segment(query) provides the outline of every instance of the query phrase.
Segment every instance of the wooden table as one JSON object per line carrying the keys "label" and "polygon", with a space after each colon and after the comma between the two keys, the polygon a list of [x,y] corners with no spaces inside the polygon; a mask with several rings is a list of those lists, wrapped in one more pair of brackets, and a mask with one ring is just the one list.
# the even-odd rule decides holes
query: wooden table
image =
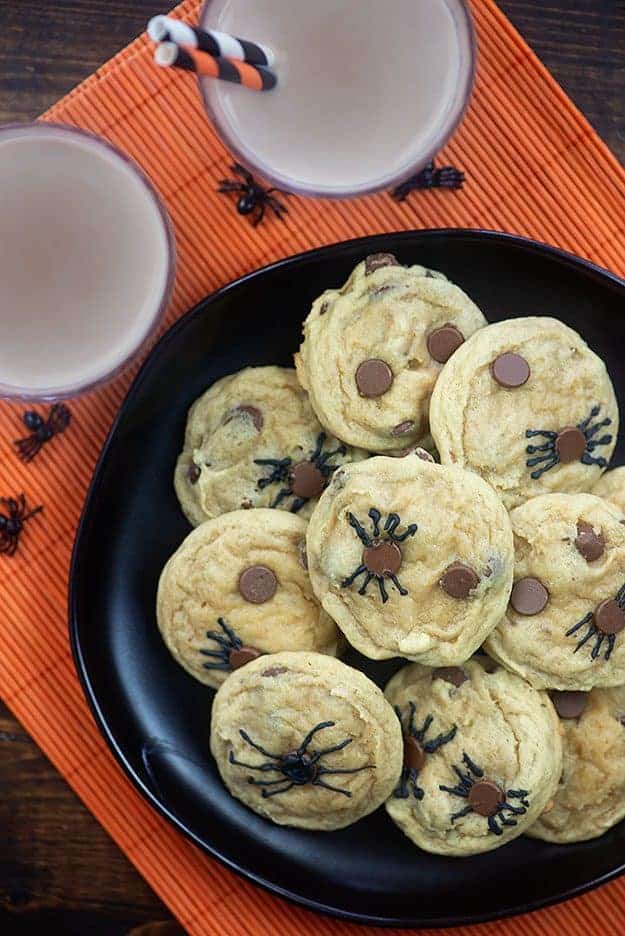
{"label": "wooden table", "polygon": [[[0,933],[47,934],[55,927],[65,936],[122,934],[143,924],[141,934],[155,936],[181,932],[161,903],[13,717],[0,704]],[[148,18],[164,8],[152,0],[2,0],[2,28],[0,32],[0,122],[32,119],[142,31]],[[625,154],[625,4],[613,0],[500,0],[500,5],[622,161]],[[170,921],[160,926],[144,926],[151,921]]]}

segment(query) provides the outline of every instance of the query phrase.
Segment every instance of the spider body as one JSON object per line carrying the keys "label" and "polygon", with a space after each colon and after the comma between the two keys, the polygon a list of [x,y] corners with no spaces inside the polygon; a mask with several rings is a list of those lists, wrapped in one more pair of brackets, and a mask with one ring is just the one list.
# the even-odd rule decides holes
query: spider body
{"label": "spider body", "polygon": [[13,556],[17,550],[19,543],[19,539],[26,521],[43,509],[42,505],[28,511],[25,495],[21,494],[16,498],[0,498],[0,507],[5,507],[6,513],[0,511],[0,552],[9,556]]}
{"label": "spider body", "polygon": [[391,581],[400,595],[405,596],[409,593],[401,584],[397,576],[402,562],[402,552],[399,544],[416,534],[417,523],[409,524],[402,534],[395,532],[402,521],[397,513],[389,513],[381,531],[380,526],[382,515],[376,508],[370,508],[368,515],[372,522],[372,535],[368,534],[364,527],[352,513],[348,513],[348,520],[364,547],[361,562],[354,571],[342,581],[341,587],[350,587],[358,577],[365,576],[357,594],[364,595],[370,582],[375,578],[383,604],[389,599],[385,583],[387,579]]}
{"label": "spider body", "polygon": [[275,187],[268,189],[257,183],[251,173],[238,163],[234,163],[231,167],[232,172],[243,180],[231,179],[224,179],[220,180],[217,191],[222,194],[235,193],[239,194],[236,206],[237,212],[243,216],[252,215],[252,226],[256,226],[263,220],[267,206],[271,209],[277,218],[282,219],[287,210],[286,206],[271,193],[278,191]]}
{"label": "spider body", "polygon": [[625,583],[618,592],[615,598],[602,601],[593,612],[589,612],[579,621],[566,631],[566,636],[571,636],[579,631],[582,627],[586,626],[586,631],[579,640],[573,652],[576,653],[595,637],[590,659],[595,660],[600,656],[603,645],[607,641],[603,660],[608,661],[614,649],[617,634],[625,627]]}
{"label": "spider body", "polygon": [[282,485],[270,507],[277,507],[285,498],[292,498],[290,512],[297,513],[310,498],[319,496],[323,490],[329,477],[338,466],[330,464],[330,460],[337,455],[345,455],[347,449],[342,445],[331,451],[322,451],[327,436],[322,432],[317,436],[315,448],[309,459],[294,464],[290,456],[283,459],[255,459],[254,463],[262,467],[267,467],[271,469],[269,474],[258,481],[258,488],[262,490],[269,485],[280,483]]}
{"label": "spider body", "polygon": [[35,411],[26,411],[23,416],[23,422],[30,435],[14,441],[19,456],[22,461],[29,462],[37,455],[43,445],[55,435],[62,433],[70,425],[71,415],[69,409],[65,404],[58,403],[53,405],[50,409],[47,417],[45,418]]}
{"label": "spider body", "polygon": [[599,414],[601,407],[597,405],[591,409],[590,415],[575,426],[567,426],[560,430],[526,429],[526,438],[542,437],[546,441],[538,445],[531,444],[526,447],[527,454],[531,456],[526,462],[526,466],[534,469],[531,473],[531,478],[537,480],[546,472],[560,463],[565,464],[578,460],[585,465],[597,465],[602,468],[607,467],[608,461],[603,457],[593,455],[596,448],[611,444],[613,436],[607,433],[599,438],[594,438],[600,429],[611,425],[612,420],[608,418],[593,422]]}
{"label": "spider body", "polygon": [[[453,770],[459,781],[454,787],[439,785],[439,790],[467,800],[469,805],[450,815],[451,823],[471,813],[486,817],[489,831],[496,836],[503,835],[503,828],[517,826],[517,820],[509,817],[524,815],[529,807],[528,791],[519,789],[504,791],[498,785],[484,777],[484,772],[465,752],[462,759],[465,770],[453,765]],[[519,805],[509,803],[510,799],[517,800]]]}
{"label": "spider body", "polygon": [[464,182],[464,173],[451,165],[436,169],[433,160],[418,173],[396,187],[392,192],[393,197],[398,201],[404,201],[412,191],[438,188],[457,189],[461,188]]}
{"label": "spider body", "polygon": [[280,773],[280,777],[269,780],[259,780],[252,776],[248,777],[248,782],[252,785],[262,787],[262,797],[267,798],[285,793],[295,786],[303,786],[308,784],[330,790],[351,798],[352,794],[350,791],[326,782],[324,777],[331,775],[352,774],[368,769],[374,769],[374,765],[367,764],[354,768],[334,768],[325,766],[321,760],[328,754],[342,750],[352,743],[352,739],[348,738],[337,744],[321,750],[309,751],[309,746],[316,733],[335,725],[333,721],[319,722],[306,735],[298,748],[284,753],[271,753],[253,740],[243,729],[238,730],[241,738],[252,748],[269,759],[257,765],[237,760],[231,750],[228,763],[263,773]]}
{"label": "spider body", "polygon": [[245,646],[237,635],[227,624],[223,617],[219,617],[218,622],[221,629],[221,633],[214,631],[207,631],[205,636],[217,644],[218,649],[209,650],[200,649],[200,654],[209,658],[209,662],[203,662],[203,668],[211,670],[231,671],[238,668],[261,654],[256,648]]}
{"label": "spider body", "polygon": [[418,785],[418,776],[424,765],[428,755],[436,752],[439,748],[448,743],[455,737],[457,730],[455,725],[446,733],[440,733],[434,738],[426,740],[428,732],[433,720],[433,715],[428,715],[419,729],[415,724],[415,703],[410,700],[408,723],[404,726],[400,706],[395,706],[395,711],[400,722],[404,739],[404,759],[400,781],[393,794],[397,798],[405,799],[409,797],[409,786],[412,790],[412,794],[418,801],[424,798],[424,790]]}

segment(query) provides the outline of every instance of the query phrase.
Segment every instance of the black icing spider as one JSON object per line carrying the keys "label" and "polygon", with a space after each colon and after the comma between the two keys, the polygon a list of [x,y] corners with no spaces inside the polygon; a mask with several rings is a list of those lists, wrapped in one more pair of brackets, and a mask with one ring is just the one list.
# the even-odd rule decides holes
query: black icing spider
{"label": "black icing spider", "polygon": [[17,448],[20,459],[26,462],[31,461],[37,454],[43,445],[55,435],[62,433],[70,425],[71,415],[67,406],[58,402],[50,408],[47,418],[43,417],[35,411],[26,411],[23,416],[23,423],[30,432],[29,436],[13,441]]}
{"label": "black icing spider", "polygon": [[453,726],[446,734],[441,733],[429,741],[424,741],[433,719],[433,715],[428,715],[419,729],[414,725],[415,707],[414,702],[408,701],[409,711],[408,726],[404,728],[400,706],[395,706],[395,711],[402,727],[404,738],[404,758],[400,781],[393,794],[397,798],[409,798],[408,784],[412,789],[413,796],[418,800],[424,799],[424,791],[417,783],[418,774],[423,767],[428,754],[432,754],[455,737],[457,730],[457,726]]}
{"label": "black icing spider", "polygon": [[566,636],[571,636],[587,624],[587,630],[578,642],[573,652],[577,653],[584,645],[594,637],[596,638],[591,653],[591,659],[595,660],[599,657],[604,641],[607,637],[607,647],[604,654],[604,661],[609,660],[615,646],[616,636],[625,626],[625,583],[614,598],[603,601],[594,611],[587,614],[578,622],[566,631]]}
{"label": "black icing spider", "polygon": [[242,215],[248,215],[253,214],[252,221],[253,226],[257,226],[263,219],[267,206],[272,209],[276,217],[282,220],[284,215],[288,210],[286,206],[275,197],[272,193],[280,190],[273,188],[266,189],[255,181],[251,173],[238,163],[234,163],[231,167],[232,172],[241,177],[244,182],[233,179],[220,179],[217,191],[223,194],[236,192],[241,193],[236,205],[237,212]]}
{"label": "black icing spider", "polygon": [[458,189],[462,187],[464,182],[464,173],[451,165],[436,169],[433,160],[427,166],[418,173],[396,187],[392,192],[393,197],[399,201],[404,201],[412,191],[436,188]]}
{"label": "black icing spider", "polygon": [[27,511],[26,496],[22,494],[15,498],[0,498],[0,506],[4,506],[6,513],[0,513],[0,552],[9,556],[13,556],[17,550],[19,543],[19,538],[23,529],[24,523],[36,514],[43,510],[42,505]]}
{"label": "black icing spider", "polygon": [[548,440],[540,445],[528,445],[526,449],[527,454],[533,456],[526,461],[527,467],[533,468],[537,465],[541,466],[531,472],[531,478],[536,480],[557,464],[578,461],[586,465],[597,465],[603,468],[607,467],[608,461],[602,457],[594,457],[592,453],[598,446],[609,445],[613,435],[607,434],[597,439],[593,438],[600,429],[611,425],[612,419],[606,418],[593,424],[592,422],[599,414],[601,406],[594,406],[588,417],[574,427],[567,427],[559,431],[526,429],[526,438],[542,437]]}
{"label": "black icing spider", "polygon": [[365,578],[357,593],[364,595],[371,580],[375,578],[378,584],[383,604],[389,599],[385,584],[385,579],[390,579],[401,596],[409,594],[401,585],[397,577],[402,560],[402,553],[398,544],[413,536],[417,530],[417,523],[410,524],[401,535],[396,534],[396,530],[401,521],[398,514],[392,513],[388,515],[381,534],[380,528],[381,512],[372,507],[367,513],[373,524],[373,533],[371,537],[352,513],[348,513],[349,523],[356,532],[364,547],[361,564],[347,577],[341,583],[342,587],[349,587],[362,574]]}
{"label": "black icing spider", "polygon": [[[529,808],[528,791],[519,789],[505,792],[495,783],[484,779],[484,771],[476,765],[465,752],[463,756],[463,763],[468,770],[464,772],[454,764],[452,768],[460,781],[455,787],[439,785],[439,789],[452,795],[468,800],[468,805],[450,816],[451,823],[472,812],[487,818],[489,831],[498,836],[502,834],[504,826],[509,827],[518,825],[516,819],[509,818],[512,814],[516,816],[525,814]],[[521,805],[509,804],[508,799],[517,799]]]}
{"label": "black icing spider", "polygon": [[[348,738],[338,744],[319,751],[308,752],[308,747],[314,735],[325,728],[334,727],[335,721],[326,721],[318,724],[309,731],[298,748],[283,754],[270,753],[251,739],[245,731],[240,728],[239,734],[247,744],[271,760],[258,765],[250,764],[236,760],[231,750],[229,756],[229,763],[235,765],[262,772],[277,772],[283,774],[280,778],[273,780],[258,780],[252,777],[247,778],[250,784],[263,787],[262,794],[263,798],[285,793],[294,786],[302,786],[309,783],[314,786],[319,786],[340,793],[349,798],[353,794],[349,791],[327,783],[321,778],[330,775],[351,774],[367,769],[375,769],[375,765],[365,765],[354,768],[327,768],[320,763],[322,757],[330,753],[342,750],[352,743],[353,739]],[[276,787],[270,791],[266,787]]]}
{"label": "black icing spider", "polygon": [[255,648],[244,646],[241,640],[221,616],[217,621],[223,633],[208,630],[205,635],[219,646],[219,650],[210,650],[200,649],[200,654],[210,658],[216,662],[206,662],[202,664],[204,669],[230,671],[236,669],[262,654]]}
{"label": "black icing spider", "polygon": [[338,466],[329,463],[334,456],[347,454],[345,445],[339,445],[335,450],[323,452],[326,436],[323,432],[318,435],[315,448],[308,460],[293,464],[290,456],[283,459],[254,459],[255,464],[271,468],[271,473],[257,482],[259,490],[276,483],[284,483],[270,506],[277,507],[285,498],[292,497],[291,512],[297,513],[309,499],[320,495],[330,475]]}

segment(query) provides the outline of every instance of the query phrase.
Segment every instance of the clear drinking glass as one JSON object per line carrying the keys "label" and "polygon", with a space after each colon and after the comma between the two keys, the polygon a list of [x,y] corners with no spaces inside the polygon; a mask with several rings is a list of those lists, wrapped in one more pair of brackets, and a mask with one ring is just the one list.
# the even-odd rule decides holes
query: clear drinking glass
{"label": "clear drinking glass", "polygon": [[287,0],[206,0],[198,24],[205,28],[214,28],[270,46],[276,54],[277,89],[261,93],[206,77],[198,79],[206,113],[233,154],[246,167],[280,189],[298,194],[343,198],[391,188],[421,170],[444,145],[461,120],[471,96],[476,62],[476,42],[468,4],[459,0]]}
{"label": "clear drinking glass", "polygon": [[173,230],[163,204],[155,188],[137,164],[100,137],[68,126],[40,122],[0,126],[0,396],[27,399],[59,399],[90,389],[122,369],[152,335],[169,301],[174,282],[175,250]]}

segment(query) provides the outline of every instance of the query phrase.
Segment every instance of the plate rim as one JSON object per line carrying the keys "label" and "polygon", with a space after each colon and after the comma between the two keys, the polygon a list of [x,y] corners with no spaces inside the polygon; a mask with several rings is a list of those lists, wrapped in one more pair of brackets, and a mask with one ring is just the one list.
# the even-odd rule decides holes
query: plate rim
{"label": "plate rim", "polygon": [[154,366],[154,361],[179,332],[192,320],[205,312],[208,305],[239,286],[284,266],[295,265],[314,257],[321,259],[340,250],[348,251],[357,245],[382,246],[389,239],[409,242],[416,236],[431,240],[448,237],[508,244],[519,249],[553,259],[591,275],[593,279],[621,290],[625,299],[625,279],[597,264],[566,250],[532,238],[490,229],[474,228],[425,228],[379,233],[328,244],[285,257],[244,274],[207,295],[179,317],[152,345],[120,403],[95,463],[76,529],[69,568],[68,601],[68,625],[71,654],[78,679],[97,728],[120,767],[135,789],[152,808],[188,840],[242,878],[279,897],[313,912],[362,925],[411,929],[464,926],[511,918],[561,903],[586,893],[625,874],[625,857],[619,866],[591,880],[553,896],[523,901],[502,912],[496,911],[467,915],[450,915],[436,918],[379,916],[351,911],[312,899],[274,882],[223,854],[198,834],[169,808],[146,783],[127,758],[104,714],[93,686],[82,650],[79,629],[77,582],[81,559],[81,547],[88,532],[91,507],[98,495],[101,474],[119,425],[129,404]]}

